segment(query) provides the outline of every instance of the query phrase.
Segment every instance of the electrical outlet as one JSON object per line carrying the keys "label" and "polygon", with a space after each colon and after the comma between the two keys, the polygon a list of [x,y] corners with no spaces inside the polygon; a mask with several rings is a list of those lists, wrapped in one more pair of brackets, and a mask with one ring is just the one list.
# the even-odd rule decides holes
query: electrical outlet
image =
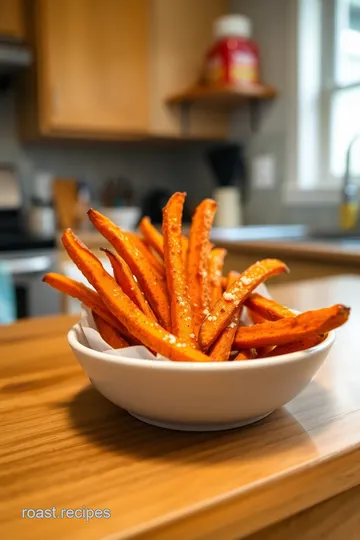
{"label": "electrical outlet", "polygon": [[270,189],[274,187],[276,182],[275,177],[275,159],[273,154],[262,154],[255,157],[252,162],[252,185],[257,189]]}

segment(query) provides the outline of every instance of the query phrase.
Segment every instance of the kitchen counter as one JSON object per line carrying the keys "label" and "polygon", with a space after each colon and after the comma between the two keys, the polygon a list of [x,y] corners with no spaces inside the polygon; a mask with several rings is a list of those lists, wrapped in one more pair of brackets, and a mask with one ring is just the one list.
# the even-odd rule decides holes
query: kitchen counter
{"label": "kitchen counter", "polygon": [[238,251],[244,254],[261,254],[261,256],[301,258],[303,260],[314,261],[343,263],[347,265],[358,265],[360,262],[360,242],[344,241],[335,241],[330,242],[312,241],[300,238],[286,239],[276,238],[278,239],[254,240],[231,240],[221,239],[217,240],[216,245],[227,248],[230,252]]}
{"label": "kitchen counter", "polygon": [[[322,538],[333,540],[358,538],[360,529],[360,372],[359,368],[360,346],[360,278],[352,275],[273,287],[272,292],[278,300],[300,310],[320,307],[338,302],[352,306],[351,321],[337,332],[337,340],[325,364],[309,387],[289,404],[258,424],[237,430],[215,433],[185,433],[168,431],[142,424],[106,400],[93,389],[72,354],[66,341],[66,331],[77,318],[68,316],[24,321],[8,327],[0,327],[0,375],[2,398],[1,406],[0,483],[3,489],[0,505],[0,536],[6,538],[39,539],[57,538],[96,539],[105,537],[142,540],[221,539],[247,538],[252,540]],[[21,519],[22,509],[80,508],[84,505],[89,509],[110,509],[112,518],[92,519],[88,523],[83,519]]]}

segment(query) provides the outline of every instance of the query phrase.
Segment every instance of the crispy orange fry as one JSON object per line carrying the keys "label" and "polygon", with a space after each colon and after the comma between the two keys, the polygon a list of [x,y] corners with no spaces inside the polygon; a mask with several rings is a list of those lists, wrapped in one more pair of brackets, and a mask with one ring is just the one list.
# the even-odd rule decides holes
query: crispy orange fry
{"label": "crispy orange fry", "polygon": [[193,314],[195,331],[197,332],[205,315],[208,314],[210,303],[209,276],[209,256],[211,249],[211,244],[209,238],[212,225],[216,210],[216,202],[210,199],[204,199],[198,206],[195,211],[190,228],[189,242],[187,260],[187,275],[189,294]]}
{"label": "crispy orange fry", "polygon": [[129,267],[120,255],[109,250],[102,248],[109,259],[114,272],[115,279],[132,301],[152,320],[157,320],[153,312],[143,294]]}
{"label": "crispy orange fry", "polygon": [[290,343],[278,346],[272,349],[271,352],[266,355],[267,357],[271,357],[300,351],[308,349],[317,345],[323,341],[326,337],[326,335],[317,335]]}
{"label": "crispy orange fry", "polygon": [[128,346],[128,344],[125,339],[121,337],[119,333],[106,322],[94,311],[92,313],[95,323],[100,334],[104,341],[109,344],[112,348],[117,349],[124,348]]}
{"label": "crispy orange fry", "polygon": [[186,236],[182,235],[181,239],[182,245],[182,254],[185,267],[186,270],[187,262],[188,244],[189,244],[188,239]]}
{"label": "crispy orange fry", "polygon": [[217,338],[223,330],[229,323],[238,306],[242,304],[260,283],[273,276],[288,271],[287,267],[282,261],[275,259],[266,259],[256,263],[243,272],[228,289],[224,292],[222,297],[201,325],[199,337],[200,346],[203,350],[207,350]]}
{"label": "crispy orange fry", "polygon": [[[234,313],[232,317],[230,322],[220,335],[212,347],[210,352],[210,356],[216,361],[225,361],[229,360],[230,355],[233,342],[236,332],[240,322],[241,314],[242,310],[242,306],[239,306]],[[236,279],[236,276],[229,276],[228,285],[229,289]]]}
{"label": "crispy orange fry", "polygon": [[238,352],[234,359],[234,361],[239,361],[252,359],[256,358],[256,350],[252,348],[248,349],[243,349],[239,351]]}
{"label": "crispy orange fry", "polygon": [[150,218],[146,216],[140,221],[139,228],[146,241],[156,252],[162,258],[164,258],[164,252],[163,239],[162,235],[152,224]]}
{"label": "crispy orange fry", "polygon": [[252,293],[245,301],[245,306],[249,308],[251,312],[259,315],[266,320],[274,321],[283,318],[294,317],[294,313],[292,311],[271,299],[269,299],[257,293]]}
{"label": "crispy orange fry", "polygon": [[[164,258],[164,254],[163,237],[159,231],[152,224],[149,217],[145,216],[140,223],[139,228],[147,244],[152,247],[157,254],[163,259]],[[183,236],[181,237],[184,262],[186,262],[187,253],[188,247],[188,241],[187,237]]]}
{"label": "crispy orange fry", "polygon": [[[270,320],[276,320],[289,317],[295,317],[294,313],[287,308],[270,299],[264,297],[256,293],[254,293],[244,302],[248,309],[248,312],[254,324],[260,324]],[[275,346],[259,347],[257,351],[257,356],[261,358],[268,357]]]}
{"label": "crispy orange fry", "polygon": [[240,273],[236,271],[230,271],[227,276],[222,277],[221,283],[223,291],[227,289],[229,281],[229,276],[238,277],[240,276]]}
{"label": "crispy orange fry", "polygon": [[106,306],[97,292],[82,283],[62,275],[54,273],[49,273],[44,276],[43,281],[55,289],[61,292],[79,300],[81,302],[102,318],[105,322],[126,337],[131,341],[132,336],[128,332],[126,328],[113,315]]}
{"label": "crispy orange fry", "polygon": [[149,319],[127,296],[111,275],[109,275],[95,256],[68,228],[63,235],[62,240],[65,248],[70,257],[101,296],[109,309],[116,317],[122,321],[129,331],[147,347],[154,350],[170,359],[177,361],[209,362],[211,358],[168,332],[157,323]]}
{"label": "crispy orange fry", "polygon": [[242,307],[240,306],[234,314],[231,321],[221,334],[210,350],[210,356],[216,361],[227,361],[230,355],[232,346],[238,327],[241,315]]}
{"label": "crispy orange fry", "polygon": [[315,335],[326,333],[340,326],[346,322],[349,316],[350,308],[338,304],[331,307],[303,313],[292,318],[287,318],[276,321],[271,321],[258,325],[239,328],[235,336],[234,345],[235,348],[253,348],[275,345],[284,345],[292,342],[309,338]]}
{"label": "crispy orange fry", "polygon": [[221,297],[223,292],[222,287],[222,271],[227,250],[222,248],[215,248],[210,252],[209,267],[209,272],[210,300],[210,309],[213,309],[216,303]]}
{"label": "crispy orange fry", "polygon": [[137,279],[141,288],[154,312],[162,326],[167,329],[171,328],[169,301],[167,292],[163,287],[159,276],[153,269],[150,263],[134,243],[130,240],[129,236],[125,233],[107,218],[97,211],[90,209],[88,213],[90,219],[94,225],[99,231],[113,246],[116,250],[124,259]]}
{"label": "crispy orange fry", "polygon": [[149,263],[153,269],[158,275],[161,279],[165,279],[165,268],[163,262],[159,260],[159,259],[149,248],[145,240],[141,238],[135,233],[128,232],[127,234],[136,247],[142,254]]}
{"label": "crispy orange fry", "polygon": [[191,343],[196,346],[197,341],[194,333],[192,316],[185,275],[185,271],[184,260],[182,252],[181,227],[182,223],[182,214],[186,193],[175,193],[169,200],[163,211],[163,220],[162,225],[164,249],[164,256],[167,282],[171,305],[171,329],[173,334],[182,339]]}
{"label": "crispy orange fry", "polygon": [[257,324],[261,324],[265,322],[267,322],[267,320],[259,314],[247,308],[248,314],[254,325]]}

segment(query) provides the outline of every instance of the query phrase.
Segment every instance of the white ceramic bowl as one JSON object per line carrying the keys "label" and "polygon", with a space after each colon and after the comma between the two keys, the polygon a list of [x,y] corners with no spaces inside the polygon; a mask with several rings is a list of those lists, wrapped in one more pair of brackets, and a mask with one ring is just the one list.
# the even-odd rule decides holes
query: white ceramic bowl
{"label": "white ceramic bowl", "polygon": [[68,341],[77,359],[92,383],[102,395],[140,420],[162,427],[181,430],[206,431],[229,429],[246,425],[257,421],[265,417],[294,398],[310,383],[324,361],[334,341],[335,334],[331,331],[325,341],[309,350],[265,359],[218,363],[202,363],[170,362],[121,358],[109,354],[97,352],[85,346],[86,340],[78,323],[68,332]]}

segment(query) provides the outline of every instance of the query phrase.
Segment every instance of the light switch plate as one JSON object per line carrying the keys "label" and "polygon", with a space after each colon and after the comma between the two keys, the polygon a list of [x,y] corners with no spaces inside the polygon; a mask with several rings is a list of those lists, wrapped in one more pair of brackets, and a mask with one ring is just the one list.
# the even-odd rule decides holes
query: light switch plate
{"label": "light switch plate", "polygon": [[257,189],[271,189],[275,186],[276,178],[275,180],[276,169],[275,162],[275,158],[273,154],[262,154],[255,157],[252,162],[252,185]]}

